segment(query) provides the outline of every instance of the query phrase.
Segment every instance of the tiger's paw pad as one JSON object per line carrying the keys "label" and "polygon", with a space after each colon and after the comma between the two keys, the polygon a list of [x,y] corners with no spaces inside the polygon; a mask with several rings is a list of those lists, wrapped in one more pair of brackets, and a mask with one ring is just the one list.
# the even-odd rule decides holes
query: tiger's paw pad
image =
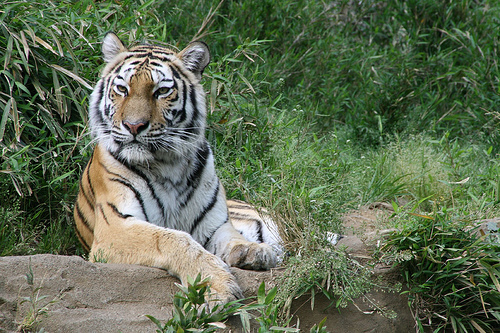
{"label": "tiger's paw pad", "polygon": [[245,243],[240,243],[231,247],[229,253],[222,258],[229,266],[245,269],[258,270],[267,270],[276,266],[277,262],[277,256],[272,247],[264,243],[256,243],[249,242]]}

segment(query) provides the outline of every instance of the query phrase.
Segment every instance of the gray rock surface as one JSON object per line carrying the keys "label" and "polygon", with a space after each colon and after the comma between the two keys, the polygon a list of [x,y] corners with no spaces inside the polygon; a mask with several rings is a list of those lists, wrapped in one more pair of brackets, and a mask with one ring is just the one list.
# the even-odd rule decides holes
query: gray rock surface
{"label": "gray rock surface", "polygon": [[[149,314],[163,321],[168,320],[171,310],[171,297],[178,290],[175,284],[179,281],[163,270],[135,265],[101,264],[88,262],[79,257],[73,256],[36,255],[21,257],[0,257],[0,332],[14,332],[28,311],[28,303],[19,304],[22,298],[30,296],[30,290],[26,280],[30,263],[34,274],[34,287],[41,287],[39,296],[48,296],[39,304],[44,304],[53,299],[57,301],[48,306],[48,315],[42,318],[39,328],[44,328],[46,332],[154,332],[155,326],[144,315]],[[315,310],[311,311],[306,299],[298,299],[294,310],[301,307],[296,314],[300,319],[300,327],[305,329],[328,316],[327,327],[333,332],[404,332],[412,326],[405,299],[399,295],[382,293],[375,296],[381,305],[386,305],[398,312],[398,317],[393,320],[387,319],[372,311],[370,304],[366,304],[361,301],[356,306],[350,306],[339,313],[334,307],[324,311],[328,304],[326,300],[316,300]],[[268,286],[273,286],[275,279],[283,271],[257,272],[232,269],[246,296],[254,295],[261,282],[266,281]],[[234,318],[227,327],[229,332],[241,332],[238,319]]]}
{"label": "gray rock surface", "polygon": [[[132,265],[90,263],[77,256],[60,256],[45,254],[41,255],[14,257],[0,257],[0,332],[15,332],[29,310],[28,302],[21,304],[22,298],[30,296],[31,291],[27,283],[26,277],[30,264],[34,275],[34,288],[40,287],[38,296],[47,296],[38,305],[54,300],[48,307],[47,316],[43,316],[38,327],[50,333],[65,332],[155,332],[155,325],[144,315],[151,315],[162,321],[170,319],[172,304],[172,297],[179,289],[174,285],[179,281],[161,269]],[[374,291],[367,296],[379,306],[397,312],[397,317],[391,320],[377,313],[373,304],[363,299],[358,299],[347,307],[339,310],[334,307],[328,307],[330,302],[316,294],[314,310],[311,310],[310,300],[305,296],[296,300],[291,307],[295,316],[291,323],[296,323],[296,318],[300,319],[300,328],[307,333],[310,327],[327,317],[326,325],[329,331],[343,333],[376,332],[389,333],[414,332],[413,319],[409,310],[406,297],[393,293]],[[367,210],[345,216],[344,224],[353,230],[339,242],[355,258],[361,261],[371,256],[365,244],[372,245],[376,237],[382,233],[376,225],[380,211]],[[286,271],[278,269],[265,272],[248,271],[237,269],[231,269],[246,297],[254,296],[262,281],[266,281],[266,286],[271,287],[276,284],[277,277]],[[398,279],[397,274],[386,267],[380,267],[374,271],[386,279]],[[232,318],[228,323],[227,332],[242,332],[239,318]],[[359,229],[364,230],[360,235]]]}

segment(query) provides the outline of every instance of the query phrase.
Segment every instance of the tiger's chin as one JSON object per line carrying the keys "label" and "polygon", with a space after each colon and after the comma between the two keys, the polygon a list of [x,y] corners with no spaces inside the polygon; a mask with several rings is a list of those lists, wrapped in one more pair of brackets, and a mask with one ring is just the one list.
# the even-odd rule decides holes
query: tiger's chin
{"label": "tiger's chin", "polygon": [[124,161],[132,165],[138,165],[149,164],[155,160],[154,154],[143,146],[139,145],[127,145],[118,150],[117,154],[120,160]]}

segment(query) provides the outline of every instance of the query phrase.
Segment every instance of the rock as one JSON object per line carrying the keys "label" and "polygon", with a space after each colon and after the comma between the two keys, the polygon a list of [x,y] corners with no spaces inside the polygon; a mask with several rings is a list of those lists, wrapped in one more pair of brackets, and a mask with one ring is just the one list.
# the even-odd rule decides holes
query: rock
{"label": "rock", "polygon": [[[47,306],[47,316],[41,316],[38,327],[50,333],[65,332],[155,332],[156,326],[144,315],[151,315],[163,322],[170,318],[172,309],[172,297],[178,290],[176,285],[179,281],[162,269],[133,265],[91,263],[77,256],[60,256],[44,254],[35,256],[0,257],[0,333],[16,331],[19,324],[29,311],[29,302],[21,303],[22,299],[31,295],[32,291],[27,283],[26,274],[32,269],[34,276],[33,288],[41,288],[31,297],[47,297],[38,302],[39,306],[55,301]],[[296,324],[298,318],[302,331],[309,331],[310,327],[327,317],[326,325],[329,331],[346,333],[373,332],[414,332],[413,321],[406,297],[399,294],[374,290],[366,296],[356,300],[345,308],[338,309],[324,296],[316,294],[313,310],[308,295],[293,301],[291,312],[294,316],[290,324]],[[383,221],[388,216],[387,208],[366,207],[345,215],[343,219],[347,231],[345,237],[340,240],[337,246],[342,246],[352,257],[362,263],[370,259],[371,249],[386,232]],[[234,269],[231,269],[246,297],[255,296],[260,285],[264,280],[268,289],[276,285],[279,277],[287,272],[283,269],[260,272]],[[373,273],[387,281],[399,281],[399,276],[392,268],[376,266]],[[225,332],[242,332],[240,319],[235,316],[228,321]],[[397,314],[396,318],[383,317],[377,309],[384,308]]]}
{"label": "rock", "polygon": [[[14,332],[28,311],[28,302],[20,304],[21,298],[30,296],[31,292],[26,279],[30,264],[34,275],[34,288],[40,287],[39,296],[48,296],[39,303],[40,306],[54,299],[55,303],[48,305],[48,315],[41,317],[39,328],[44,328],[46,332],[154,332],[156,326],[144,315],[151,315],[162,321],[168,320],[171,313],[172,295],[178,291],[175,285],[178,281],[164,270],[134,265],[107,264],[91,263],[77,256],[58,256],[45,254],[41,255],[14,257],[0,257],[0,332]],[[409,332],[412,325],[411,315],[408,311],[405,298],[396,294],[374,295],[378,302],[398,312],[397,319],[388,319],[373,311],[372,307],[360,300],[339,312],[334,306],[325,311],[327,299],[317,298],[314,311],[310,311],[310,305],[304,297],[295,302],[293,311],[300,307],[296,313],[302,329],[306,329],[328,316],[327,327],[335,332],[364,332],[366,327],[372,328],[368,332]],[[265,272],[246,271],[238,269],[232,269],[246,297],[254,295],[262,281],[266,281],[266,285],[270,287],[276,283],[276,278],[284,271],[279,269]],[[242,332],[238,318],[233,318],[229,323],[228,332]]]}

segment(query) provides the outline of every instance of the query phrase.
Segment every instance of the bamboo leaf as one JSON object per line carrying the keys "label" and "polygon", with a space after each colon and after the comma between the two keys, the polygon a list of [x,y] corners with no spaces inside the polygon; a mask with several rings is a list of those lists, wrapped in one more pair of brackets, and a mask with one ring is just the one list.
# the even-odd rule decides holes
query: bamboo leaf
{"label": "bamboo leaf", "polygon": [[247,86],[252,92],[254,94],[256,93],[252,85],[251,84],[242,74],[238,72],[238,75],[241,79]]}
{"label": "bamboo leaf", "polygon": [[51,45],[46,42],[42,39],[35,35],[34,36],[35,41],[42,45],[44,47],[51,52],[56,55],[58,55],[58,53],[54,51],[54,50]]}
{"label": "bamboo leaf", "polygon": [[91,85],[90,85],[82,78],[76,74],[58,65],[52,64],[51,63],[50,67],[68,76],[76,81],[82,85],[86,88],[90,90],[92,90],[93,89]]}
{"label": "bamboo leaf", "polygon": [[8,117],[10,113],[11,106],[13,98],[10,98],[5,105],[0,122],[0,142],[2,142],[4,137],[6,124]]}
{"label": "bamboo leaf", "polygon": [[13,98],[11,99],[12,103],[11,111],[12,119],[14,123],[15,134],[17,141],[20,141],[21,131],[21,127],[18,113],[17,104],[16,100]]}
{"label": "bamboo leaf", "polygon": [[13,45],[13,37],[11,36],[9,36],[6,49],[4,64],[4,71],[5,69],[6,71],[10,64],[10,60],[12,55]]}
{"label": "bamboo leaf", "polygon": [[478,324],[477,323],[475,320],[471,319],[471,323],[474,327],[475,328],[479,331],[478,332],[482,333],[486,333],[486,331]]}
{"label": "bamboo leaf", "polygon": [[26,38],[24,30],[20,32],[21,38],[21,42],[23,46],[24,50],[24,52],[26,60],[29,60],[30,49]]}
{"label": "bamboo leaf", "polygon": [[51,185],[64,179],[69,177],[70,176],[75,173],[75,170],[73,169],[56,178],[49,182],[50,186]]}
{"label": "bamboo leaf", "polygon": [[487,271],[497,290],[500,294],[500,284],[496,276],[497,275],[499,275],[500,277],[500,273],[496,270],[490,265],[483,260],[481,260],[477,263],[484,268],[483,269],[487,270]]}

